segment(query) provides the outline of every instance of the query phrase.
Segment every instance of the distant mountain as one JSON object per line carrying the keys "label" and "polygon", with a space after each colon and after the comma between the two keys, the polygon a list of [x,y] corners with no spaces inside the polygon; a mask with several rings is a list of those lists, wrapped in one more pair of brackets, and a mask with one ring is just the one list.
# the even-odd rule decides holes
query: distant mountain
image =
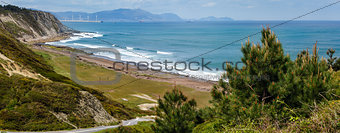
{"label": "distant mountain", "polygon": [[160,14],[153,14],[144,10],[140,9],[115,9],[117,10],[102,11],[93,13],[79,12],[52,12],[58,19],[63,20],[71,20],[73,17],[73,20],[92,20],[90,21],[96,20],[101,21],[120,22],[136,22],[143,21],[148,22],[169,21],[182,21],[184,20],[175,14],[170,13]]}
{"label": "distant mountain", "polygon": [[222,17],[218,18],[213,16],[209,16],[209,17],[202,18],[197,21],[233,21],[233,19],[228,17]]}

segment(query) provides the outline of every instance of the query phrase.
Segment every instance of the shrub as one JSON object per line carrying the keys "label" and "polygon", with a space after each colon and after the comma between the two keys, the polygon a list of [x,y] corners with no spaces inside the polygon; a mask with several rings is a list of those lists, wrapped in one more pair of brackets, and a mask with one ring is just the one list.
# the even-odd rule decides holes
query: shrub
{"label": "shrub", "polygon": [[151,127],[154,123],[152,122],[138,122],[138,124],[137,125],[129,126],[119,126],[118,128],[110,129],[105,130],[97,132],[98,133],[154,133],[154,132]]}
{"label": "shrub", "polygon": [[312,112],[310,117],[305,119],[301,119],[295,122],[289,124],[289,125],[286,130],[296,132],[338,132],[340,129],[340,123],[339,119],[340,111],[340,101],[338,100],[336,101],[332,101],[326,102],[323,104],[317,105],[313,111]]}
{"label": "shrub", "polygon": [[164,95],[163,99],[159,99],[158,102],[159,106],[156,109],[156,113],[158,117],[157,119],[156,117],[156,125],[152,127],[155,132],[159,132],[162,133],[166,132],[173,133],[187,133],[191,132],[195,125],[196,114],[196,104],[195,100],[190,100],[188,101],[187,97],[182,94],[182,92],[177,89],[175,89],[171,91],[173,92],[168,92]]}

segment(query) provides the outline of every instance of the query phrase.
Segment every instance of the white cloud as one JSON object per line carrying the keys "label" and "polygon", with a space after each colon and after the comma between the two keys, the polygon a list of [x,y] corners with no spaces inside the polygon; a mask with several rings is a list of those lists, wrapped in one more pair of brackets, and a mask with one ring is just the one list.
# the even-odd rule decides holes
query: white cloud
{"label": "white cloud", "polygon": [[212,7],[216,5],[216,3],[214,2],[208,2],[210,3],[203,4],[202,7]]}

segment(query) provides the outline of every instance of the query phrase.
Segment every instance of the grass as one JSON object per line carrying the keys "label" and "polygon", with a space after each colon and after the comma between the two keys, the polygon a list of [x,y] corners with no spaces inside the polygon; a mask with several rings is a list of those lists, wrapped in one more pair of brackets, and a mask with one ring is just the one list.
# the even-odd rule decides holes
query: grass
{"label": "grass", "polygon": [[260,133],[264,132],[268,133],[281,132],[279,133],[301,132],[316,133],[321,132],[325,133],[327,132],[331,133],[335,133],[339,132],[340,128],[339,116],[340,112],[340,100],[335,100],[331,101],[328,101],[320,104],[316,104],[314,109],[309,117],[293,117],[288,121],[279,120],[269,121],[269,118],[264,115],[259,118],[255,121],[245,120],[237,122],[231,122],[229,123],[221,119],[216,118],[205,122],[199,125],[194,128],[193,133],[223,133],[227,132],[234,133],[241,133],[245,132]]}
{"label": "grass", "polygon": [[60,112],[67,113],[69,118],[75,118],[69,121],[79,127],[90,127],[96,125],[93,119],[86,116],[74,115],[72,113],[77,111],[78,98],[80,98],[80,93],[78,92],[78,88],[73,87],[73,86],[60,83],[41,81],[35,80],[18,75],[14,75],[9,77],[0,73],[0,81],[2,81],[0,88],[0,129],[10,130],[25,131],[38,131],[55,130],[72,129],[73,127],[55,118],[49,111]]}
{"label": "grass", "polygon": [[[173,84],[143,79],[138,80],[134,77],[127,75],[123,74],[121,79],[119,83],[112,85],[92,85],[86,86],[104,92],[104,95],[110,98],[126,105],[129,107],[135,107],[140,104],[145,103],[154,103],[151,101],[131,96],[133,94],[144,94],[148,95],[154,99],[157,99],[168,91],[173,89]],[[106,80],[111,80],[115,78],[116,72],[107,69],[90,63],[86,63],[81,61],[77,61],[77,75],[79,79],[87,81]],[[60,55],[43,51],[33,50],[44,58],[49,61],[48,62],[54,69],[57,73],[70,78],[70,65],[69,67],[70,60],[68,56]],[[209,92],[204,92],[190,88],[182,86],[177,86],[182,92],[190,98],[194,98],[197,102],[199,107],[204,107],[209,105],[209,101],[211,97]],[[128,99],[128,101],[121,100],[123,98]]]}
{"label": "grass", "polygon": [[138,122],[138,124],[137,125],[129,126],[121,126],[117,128],[112,129],[108,129],[96,132],[94,133],[113,133],[117,132],[122,133],[153,133],[153,131],[151,127],[154,123],[155,122]]}
{"label": "grass", "polygon": [[3,24],[5,25],[6,29],[7,30],[13,35],[17,37],[21,37],[22,33],[28,34],[32,34],[32,33],[22,28],[17,26],[15,23],[11,22],[4,22]]}

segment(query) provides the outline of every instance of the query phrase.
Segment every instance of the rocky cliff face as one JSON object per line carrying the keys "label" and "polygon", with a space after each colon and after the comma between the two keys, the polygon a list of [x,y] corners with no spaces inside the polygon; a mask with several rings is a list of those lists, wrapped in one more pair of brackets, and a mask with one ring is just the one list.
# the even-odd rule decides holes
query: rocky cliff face
{"label": "rocky cliff face", "polygon": [[20,8],[12,6],[11,8],[4,6],[6,7],[1,7],[0,12],[0,27],[1,27],[5,29],[9,32],[14,35],[14,37],[23,42],[27,42],[32,41],[39,39],[47,39],[66,34],[72,31],[71,29],[65,26],[53,15],[49,13],[41,11],[37,11],[25,9]]}

